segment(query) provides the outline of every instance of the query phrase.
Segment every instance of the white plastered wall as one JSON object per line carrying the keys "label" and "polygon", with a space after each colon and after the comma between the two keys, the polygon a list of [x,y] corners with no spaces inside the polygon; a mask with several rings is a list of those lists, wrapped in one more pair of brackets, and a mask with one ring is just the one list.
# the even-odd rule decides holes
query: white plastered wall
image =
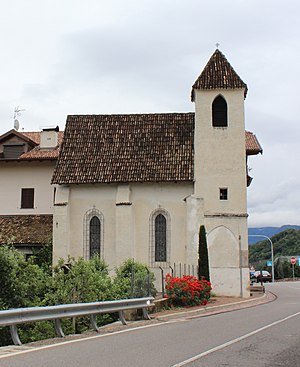
{"label": "white plastered wall", "polygon": [[134,183],[129,185],[106,184],[58,186],[57,190],[54,217],[54,261],[61,257],[67,259],[68,255],[76,257],[84,256],[84,216],[87,211],[94,208],[100,211],[103,216],[103,239],[104,243],[102,256],[112,269],[128,258],[132,258],[143,263],[150,265],[151,261],[150,249],[151,245],[151,214],[162,209],[168,212],[170,219],[168,246],[170,250],[169,263],[186,263],[186,199],[191,193],[193,189],[193,183],[148,183]]}
{"label": "white plastered wall", "polygon": [[[0,177],[0,187],[6,190],[0,190],[0,201],[1,205],[0,212],[1,215],[6,215],[53,214],[54,187],[50,184],[55,164],[55,162],[48,161],[39,162],[32,161],[28,162],[1,162],[0,167],[1,174]],[[21,188],[34,188],[34,209],[21,209]]]}
{"label": "white plastered wall", "polygon": [[[221,295],[249,297],[248,249],[247,224],[246,179],[245,131],[244,116],[244,89],[229,90],[195,90],[195,112],[195,196],[203,199],[204,222],[207,234],[211,279],[214,292]],[[228,115],[228,127],[212,127],[212,103],[219,94],[227,101]],[[228,188],[228,200],[220,200],[220,188]]]}

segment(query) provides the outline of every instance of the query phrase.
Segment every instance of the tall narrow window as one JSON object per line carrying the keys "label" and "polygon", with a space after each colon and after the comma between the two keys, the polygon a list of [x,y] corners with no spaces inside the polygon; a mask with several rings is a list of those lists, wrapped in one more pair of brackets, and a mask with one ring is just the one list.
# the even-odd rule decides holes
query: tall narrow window
{"label": "tall narrow window", "polygon": [[21,209],[30,209],[34,208],[34,188],[22,188],[21,191]]}
{"label": "tall narrow window", "polygon": [[162,214],[158,214],[155,219],[155,261],[158,262],[163,262],[167,261],[167,246],[166,219],[164,215]]}
{"label": "tall narrow window", "polygon": [[101,227],[99,218],[95,215],[90,221],[90,236],[89,240],[90,250],[90,259],[94,256],[100,256],[101,240],[100,234],[101,232]]}
{"label": "tall narrow window", "polygon": [[83,220],[83,257],[87,260],[91,259],[94,256],[98,256],[104,259],[104,218],[102,213],[94,206],[93,208],[88,210],[85,214]]}
{"label": "tall narrow window", "polygon": [[222,96],[219,95],[219,96],[214,99],[212,106],[212,123],[213,127],[226,127],[228,126],[227,109],[227,104],[225,100]]}

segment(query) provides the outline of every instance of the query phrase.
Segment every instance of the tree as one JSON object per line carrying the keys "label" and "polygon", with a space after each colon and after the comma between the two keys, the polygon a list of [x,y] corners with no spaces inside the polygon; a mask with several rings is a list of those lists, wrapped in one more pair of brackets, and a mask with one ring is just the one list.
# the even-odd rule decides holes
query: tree
{"label": "tree", "polygon": [[208,252],[205,226],[201,224],[199,234],[199,243],[198,256],[199,254],[198,261],[198,278],[200,281],[203,277],[208,281],[210,281],[209,265]]}

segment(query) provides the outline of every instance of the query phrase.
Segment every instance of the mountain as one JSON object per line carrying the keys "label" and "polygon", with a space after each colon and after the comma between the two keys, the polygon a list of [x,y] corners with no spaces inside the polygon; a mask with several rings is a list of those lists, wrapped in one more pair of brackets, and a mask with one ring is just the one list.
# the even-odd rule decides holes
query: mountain
{"label": "mountain", "polygon": [[288,229],[295,229],[299,230],[300,226],[298,225],[284,225],[280,227],[256,227],[248,228],[248,232],[249,236],[248,241],[249,245],[251,245],[261,241],[265,239],[262,236],[261,238],[257,237],[251,237],[251,235],[256,235],[254,236],[263,235],[269,237],[271,237],[275,235]]}
{"label": "mountain", "polygon": [[[292,229],[290,228],[286,230],[276,234],[271,238],[273,244],[274,254],[274,259],[279,256],[286,256],[288,257],[295,256],[297,259],[300,255],[300,229]],[[267,239],[254,244],[249,247],[249,261],[251,264],[256,263],[260,261],[267,260],[271,260],[270,243]]]}

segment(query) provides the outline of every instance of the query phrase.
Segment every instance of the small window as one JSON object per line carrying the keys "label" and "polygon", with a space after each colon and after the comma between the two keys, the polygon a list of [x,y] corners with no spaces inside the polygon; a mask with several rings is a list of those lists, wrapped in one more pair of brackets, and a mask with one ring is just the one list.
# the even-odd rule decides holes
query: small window
{"label": "small window", "polygon": [[55,205],[56,193],[56,187],[54,187],[53,196],[53,205]]}
{"label": "small window", "polygon": [[212,123],[213,127],[226,127],[228,126],[227,115],[227,104],[225,100],[222,96],[217,96],[213,102],[212,107]]}
{"label": "small window", "polygon": [[34,188],[22,188],[21,193],[21,209],[30,209],[34,208]]}
{"label": "small window", "polygon": [[226,188],[220,188],[220,200],[228,200],[228,189]]}

